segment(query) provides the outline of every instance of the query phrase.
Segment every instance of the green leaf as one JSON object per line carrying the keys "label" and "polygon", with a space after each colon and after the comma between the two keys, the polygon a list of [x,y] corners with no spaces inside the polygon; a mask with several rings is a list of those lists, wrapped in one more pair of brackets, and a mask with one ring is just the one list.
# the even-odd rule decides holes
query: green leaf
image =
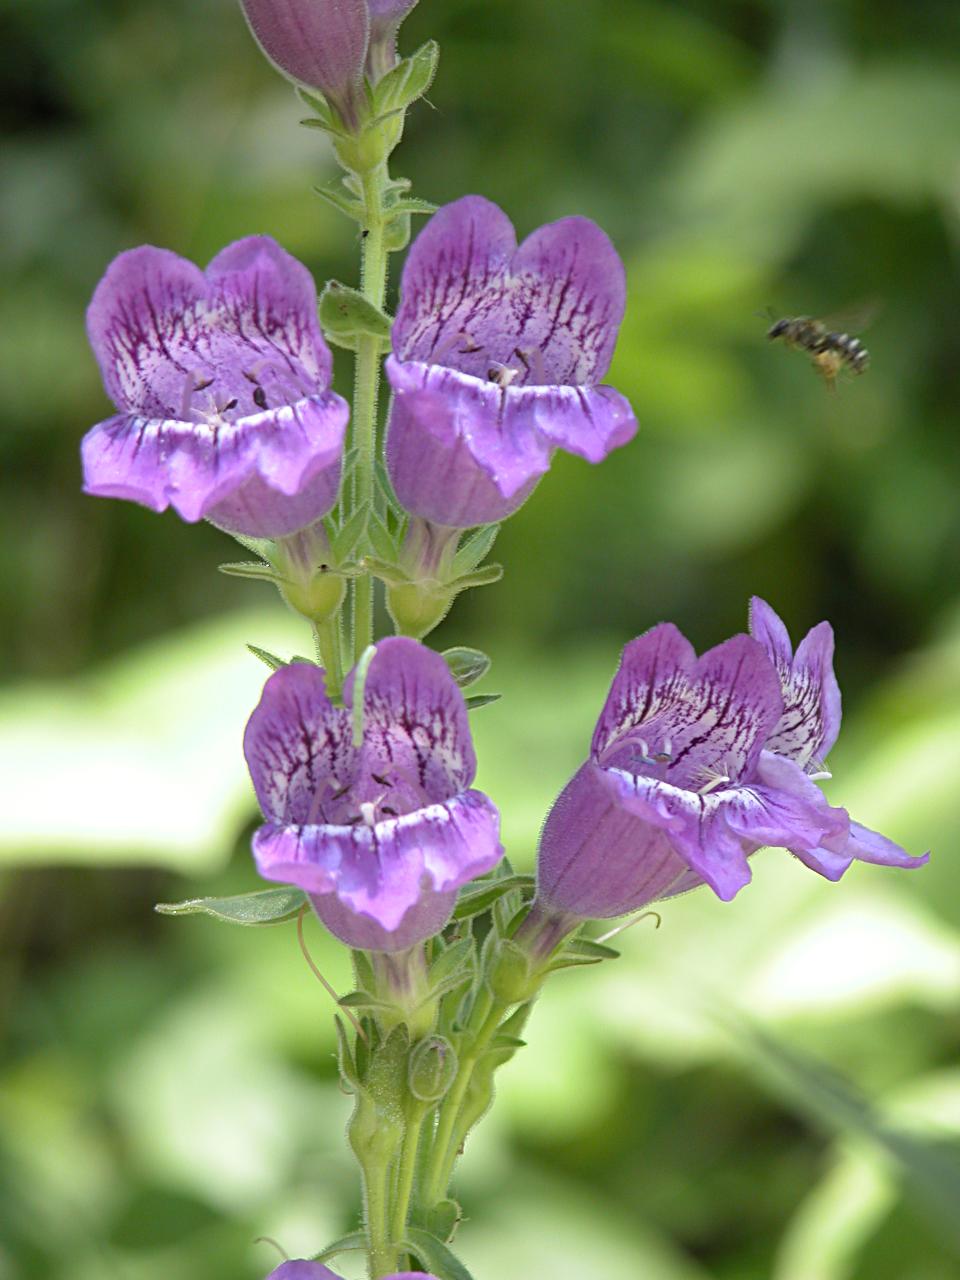
{"label": "green leaf", "polygon": [[364,209],[362,203],[343,189],[340,183],[335,183],[327,186],[315,186],[314,191],[318,196],[352,220],[362,224],[364,218]]}
{"label": "green leaf", "polygon": [[499,700],[503,695],[499,693],[489,693],[491,694],[473,695],[466,698],[465,702],[468,710],[476,710],[493,703]]}
{"label": "green leaf", "polygon": [[410,580],[406,573],[395,564],[390,562],[386,562],[376,557],[365,557],[365,564],[368,571],[373,575],[390,586],[402,586],[408,584]]}
{"label": "green leaf", "polygon": [[320,322],[325,334],[332,337],[354,339],[360,336],[370,336],[389,341],[392,323],[391,317],[375,306],[358,291],[335,280],[329,280],[326,285],[320,298],[319,307]]}
{"label": "green leaf", "polygon": [[515,889],[533,889],[534,879],[531,875],[516,874],[499,880],[469,887],[460,897],[454,909],[453,919],[466,919],[486,911],[500,898]]}
{"label": "green leaf", "polygon": [[768,1034],[734,1012],[720,1011],[716,1016],[734,1032],[745,1048],[744,1063],[795,1109],[826,1130],[866,1138],[893,1159],[901,1172],[904,1189],[915,1201],[919,1210],[940,1229],[953,1248],[960,1253],[960,1219],[956,1213],[960,1198],[960,1157],[956,1149],[892,1126],[854,1085],[840,1076],[832,1068]]}
{"label": "green leaf", "polygon": [[459,976],[461,971],[473,958],[474,946],[472,938],[465,938],[445,948],[434,961],[430,967],[428,977],[429,986],[433,989],[446,984],[451,978]]}
{"label": "green leaf", "polygon": [[423,1265],[440,1280],[473,1280],[472,1276],[450,1250],[445,1243],[429,1232],[412,1227],[407,1230],[407,1238],[404,1243]]}
{"label": "green leaf", "polygon": [[355,511],[336,534],[332,542],[332,550],[335,563],[341,565],[353,556],[358,545],[365,533],[370,511],[369,503],[364,503]]}
{"label": "green leaf", "polygon": [[413,215],[419,215],[430,216],[437,211],[438,206],[428,201],[412,197],[403,197],[388,206],[388,213],[403,213]]}
{"label": "green leaf", "polygon": [[462,688],[466,688],[477,682],[487,674],[492,664],[491,659],[480,650],[467,647],[455,647],[445,650],[442,654],[458,685]]}
{"label": "green leaf", "polygon": [[356,990],[341,997],[338,1002],[341,1007],[350,1009],[373,1010],[392,1010],[395,1006],[363,990]]}
{"label": "green leaf", "polygon": [[368,521],[368,533],[371,545],[377,558],[387,564],[394,564],[398,555],[398,548],[387,527],[376,512],[371,512]]}
{"label": "green leaf", "polygon": [[405,524],[406,514],[396,496],[386,467],[382,459],[377,459],[375,466],[375,479],[377,487],[384,499],[387,508],[395,514],[401,522]]}
{"label": "green leaf", "polygon": [[575,937],[566,943],[563,953],[571,953],[578,956],[595,961],[619,958],[621,953],[608,945],[583,937]]}
{"label": "green leaf", "polygon": [[375,87],[373,97],[373,110],[377,117],[404,110],[427,92],[435,76],[439,55],[439,47],[435,41],[429,41],[409,57],[403,59],[384,76]]}
{"label": "green leaf", "polygon": [[154,909],[161,914],[174,916],[196,914],[203,914],[229,923],[246,926],[258,926],[278,924],[294,918],[308,901],[301,890],[287,887],[281,887],[262,891],[220,898],[201,898],[175,903],[159,903]]}
{"label": "green leaf", "polygon": [[448,1198],[421,1212],[423,1217],[418,1217],[417,1224],[430,1234],[448,1244],[452,1241],[463,1216],[461,1205],[456,1201]]}
{"label": "green leaf", "polygon": [[494,584],[502,579],[504,571],[502,565],[495,563],[486,565],[455,579],[450,585],[458,592],[481,586]]}
{"label": "green leaf", "polygon": [[247,643],[246,647],[251,654],[256,657],[273,671],[277,670],[287,665],[287,660],[283,659],[267,650],[255,645],[251,643]]}
{"label": "green leaf", "polygon": [[362,1085],[348,1035],[342,1020],[339,1016],[335,1016],[334,1020],[336,1028],[338,1047],[338,1064],[341,1080],[345,1088],[356,1090],[360,1089]]}
{"label": "green leaf", "polygon": [[220,564],[218,570],[225,575],[243,578],[269,581],[275,583],[284,580],[270,564],[259,562],[235,562]]}
{"label": "green leaf", "polygon": [[452,571],[453,577],[469,573],[477,567],[491,551],[500,529],[500,525],[496,523],[483,526],[470,535],[457,552],[453,562]]}
{"label": "green leaf", "polygon": [[361,1231],[355,1231],[340,1238],[315,1257],[315,1261],[322,1263],[332,1260],[342,1253],[354,1251],[364,1251],[367,1245],[365,1233]]}

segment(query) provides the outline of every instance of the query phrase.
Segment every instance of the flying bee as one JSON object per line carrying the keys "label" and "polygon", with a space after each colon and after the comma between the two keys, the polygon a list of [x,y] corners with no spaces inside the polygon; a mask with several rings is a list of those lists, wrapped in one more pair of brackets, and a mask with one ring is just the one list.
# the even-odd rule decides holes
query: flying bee
{"label": "flying bee", "polygon": [[870,355],[859,339],[845,332],[832,331],[826,322],[810,317],[802,316],[781,319],[772,324],[767,333],[769,341],[782,340],[786,346],[807,352],[829,390],[835,390],[837,378],[844,368],[855,374],[862,374],[869,367]]}

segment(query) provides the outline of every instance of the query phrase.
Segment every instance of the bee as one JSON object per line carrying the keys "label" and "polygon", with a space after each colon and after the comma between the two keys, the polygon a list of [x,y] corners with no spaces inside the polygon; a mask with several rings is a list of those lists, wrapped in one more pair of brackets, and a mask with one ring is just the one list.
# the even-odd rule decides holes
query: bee
{"label": "bee", "polygon": [[831,331],[826,322],[810,317],[803,316],[781,319],[772,324],[767,333],[768,340],[781,340],[789,347],[807,352],[829,390],[834,390],[838,376],[844,368],[857,375],[862,374],[869,366],[870,354],[858,339],[845,332]]}

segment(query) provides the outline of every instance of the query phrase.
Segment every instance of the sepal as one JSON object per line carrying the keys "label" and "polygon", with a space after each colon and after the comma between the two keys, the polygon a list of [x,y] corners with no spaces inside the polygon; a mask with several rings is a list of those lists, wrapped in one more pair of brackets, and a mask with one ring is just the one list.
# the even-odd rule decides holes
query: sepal
{"label": "sepal", "polygon": [[439,1280],[473,1280],[471,1274],[455,1256],[443,1241],[431,1233],[419,1228],[409,1227],[403,1245]]}
{"label": "sepal", "polygon": [[408,57],[402,59],[378,81],[371,94],[372,111],[374,118],[384,117],[398,111],[402,112],[427,93],[435,77],[439,58],[439,45],[431,39]]}

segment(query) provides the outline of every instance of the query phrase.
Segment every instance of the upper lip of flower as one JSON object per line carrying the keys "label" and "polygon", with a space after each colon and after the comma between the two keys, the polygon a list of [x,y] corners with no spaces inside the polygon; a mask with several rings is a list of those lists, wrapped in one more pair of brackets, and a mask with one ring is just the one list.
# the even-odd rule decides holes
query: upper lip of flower
{"label": "upper lip of flower", "polygon": [[243,745],[266,823],[254,837],[254,850],[262,874],[319,893],[336,893],[343,901],[392,931],[427,886],[448,892],[494,864],[501,855],[497,812],[486,797],[470,788],[476,765],[463,698],[442,657],[409,639],[392,638],[380,642],[367,670],[364,688],[364,731],[361,745],[354,745],[351,705],[355,676],[349,677],[344,690],[345,708],[334,707],[325,694],[323,672],[309,664],[292,664],[271,675],[247,728]]}
{"label": "upper lip of flower", "polygon": [[[315,285],[308,271],[270,238],[254,236],[226,247],[204,271],[169,251],[146,246],[119,255],[98,286],[88,311],[88,332],[108,391],[121,413],[89,431],[83,443],[85,489],[94,494],[131,498],[160,511],[172,504],[185,520],[204,518],[256,476],[269,491],[314,502],[307,488],[322,471],[324,480],[306,520],[323,515],[335,494],[348,411],[346,403],[328,389],[332,361],[317,322]],[[269,513],[273,533],[286,532],[284,511]]]}

